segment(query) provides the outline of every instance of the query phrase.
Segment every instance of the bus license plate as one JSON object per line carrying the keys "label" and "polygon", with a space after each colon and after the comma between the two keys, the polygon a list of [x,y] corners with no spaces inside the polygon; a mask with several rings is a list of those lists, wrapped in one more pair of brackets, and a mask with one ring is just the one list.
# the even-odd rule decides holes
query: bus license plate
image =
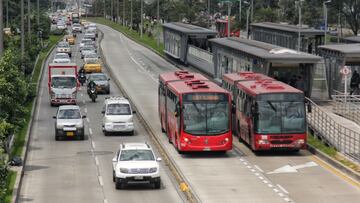
{"label": "bus license plate", "polygon": [[207,147],[206,147],[202,150],[205,151],[211,151],[211,148]]}
{"label": "bus license plate", "polygon": [[74,132],[66,132],[66,135],[70,137],[70,136],[74,136]]}

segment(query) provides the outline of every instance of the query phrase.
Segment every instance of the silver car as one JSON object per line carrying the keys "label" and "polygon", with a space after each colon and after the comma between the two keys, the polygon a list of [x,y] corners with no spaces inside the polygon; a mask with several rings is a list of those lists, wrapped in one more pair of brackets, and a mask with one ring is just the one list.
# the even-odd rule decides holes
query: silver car
{"label": "silver car", "polygon": [[93,73],[89,75],[88,80],[89,81],[94,81],[97,87],[96,87],[98,92],[105,92],[106,94],[110,94],[110,84],[109,82],[110,78],[106,78],[108,77],[103,73]]}
{"label": "silver car", "polygon": [[91,46],[84,46],[81,50],[81,59],[83,59],[85,55],[91,54],[93,53],[97,53],[97,51],[95,47]]}
{"label": "silver car", "polygon": [[75,138],[75,137],[81,140],[84,140],[84,123],[83,119],[87,117],[86,116],[82,116],[80,111],[80,107],[76,105],[62,105],[64,106],[59,106],[56,116],[53,116],[54,119],[56,119],[55,124],[55,140],[59,140],[61,137],[66,138]]}

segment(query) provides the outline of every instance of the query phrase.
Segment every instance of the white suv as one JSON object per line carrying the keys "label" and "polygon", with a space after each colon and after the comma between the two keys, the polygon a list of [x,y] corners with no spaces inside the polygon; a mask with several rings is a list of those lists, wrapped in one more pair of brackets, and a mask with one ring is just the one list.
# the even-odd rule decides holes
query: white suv
{"label": "white suv", "polygon": [[147,182],[154,185],[154,189],[159,189],[161,185],[159,162],[162,161],[160,157],[156,158],[154,153],[152,149],[149,144],[145,143],[122,143],[120,147],[112,161],[113,167],[113,182],[115,182],[115,189],[122,189],[129,183],[142,183]]}
{"label": "white suv", "polygon": [[112,132],[129,132],[132,136],[134,133],[133,114],[137,112],[133,111],[129,102],[126,98],[122,97],[110,97],[105,100],[102,112],[103,116],[102,129],[104,133],[105,136]]}

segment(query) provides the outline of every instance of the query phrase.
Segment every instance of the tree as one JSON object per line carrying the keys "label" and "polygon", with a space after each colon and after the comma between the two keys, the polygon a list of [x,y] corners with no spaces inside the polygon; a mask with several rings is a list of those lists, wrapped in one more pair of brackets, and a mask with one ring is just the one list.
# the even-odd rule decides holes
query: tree
{"label": "tree", "polygon": [[360,20],[359,22],[360,16],[360,1],[358,0],[336,0],[338,1],[334,1],[331,5],[332,8],[336,10],[340,10],[341,14],[346,17],[345,18],[350,27],[354,34],[355,35],[357,35],[359,31],[360,25]]}
{"label": "tree", "polygon": [[3,52],[4,46],[4,39],[3,24],[3,0],[0,0],[0,57],[1,57]]}

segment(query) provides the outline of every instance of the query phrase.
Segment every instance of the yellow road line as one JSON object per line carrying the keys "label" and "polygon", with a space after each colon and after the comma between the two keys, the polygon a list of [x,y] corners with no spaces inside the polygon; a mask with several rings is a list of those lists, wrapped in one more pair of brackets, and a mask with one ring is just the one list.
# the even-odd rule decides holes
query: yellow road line
{"label": "yellow road line", "polygon": [[319,158],[313,155],[314,156],[310,156],[311,161],[312,160],[324,168],[328,170],[345,181],[354,186],[360,189],[360,183],[357,181],[346,175],[342,172],[330,165],[325,162]]}

